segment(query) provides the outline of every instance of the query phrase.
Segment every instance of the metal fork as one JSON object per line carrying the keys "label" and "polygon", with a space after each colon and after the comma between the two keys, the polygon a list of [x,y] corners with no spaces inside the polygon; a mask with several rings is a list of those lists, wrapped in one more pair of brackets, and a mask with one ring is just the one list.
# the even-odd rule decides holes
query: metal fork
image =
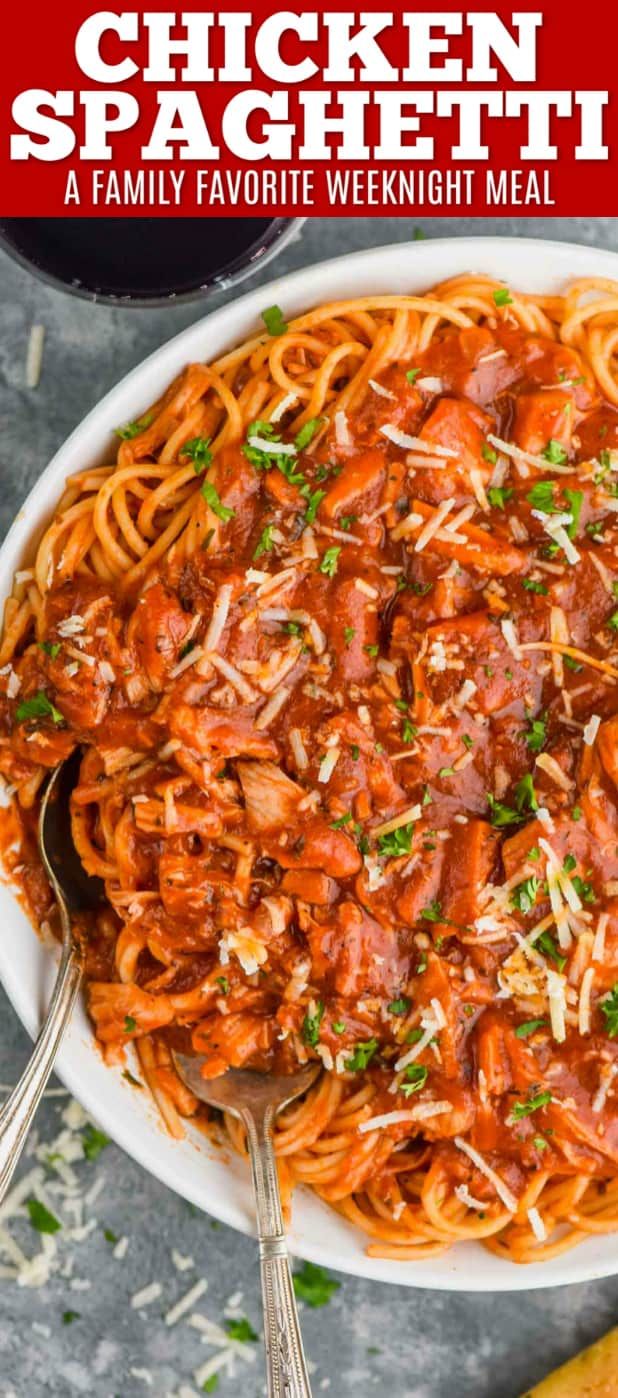
{"label": "metal fork", "polygon": [[103,902],[103,884],[99,879],[88,876],[83,869],[73,843],[69,807],[71,793],[78,780],[81,752],[77,750],[52,772],[42,799],[38,832],[40,853],[58,905],[62,934],[62,953],[51,1000],[31,1057],[18,1083],[0,1111],[0,1200],[4,1197],[20,1156],[70,1018],[83,975],[85,956],[84,944],[75,933],[71,916],[97,907]]}

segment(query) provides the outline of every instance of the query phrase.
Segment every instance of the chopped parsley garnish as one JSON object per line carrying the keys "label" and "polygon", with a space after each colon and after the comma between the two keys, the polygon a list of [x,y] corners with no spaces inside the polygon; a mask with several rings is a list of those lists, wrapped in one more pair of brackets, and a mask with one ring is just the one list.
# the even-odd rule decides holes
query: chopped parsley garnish
{"label": "chopped parsley garnish", "polygon": [[84,1156],[90,1161],[96,1160],[104,1148],[110,1144],[110,1138],[92,1124],[88,1123],[84,1129],[82,1136],[82,1141]]}
{"label": "chopped parsley garnish", "polygon": [[345,1032],[345,1023],[340,1020],[332,1023],[332,1031],[338,1035],[339,1035]]}
{"label": "chopped parsley garnish", "polygon": [[414,824],[411,822],[390,832],[379,836],[377,842],[378,854],[387,857],[400,857],[411,852],[414,829]]}
{"label": "chopped parsley garnish", "polygon": [[516,809],[521,813],[525,810],[536,811],[538,808],[538,804],[531,774],[527,774],[516,784],[514,793]]}
{"label": "chopped parsley garnish", "polygon": [[139,1089],[143,1089],[143,1083],[138,1080],[128,1069],[124,1069],[121,1076],[132,1086]]}
{"label": "chopped parsley garnish", "polygon": [[605,999],[601,1002],[600,1007],[606,1021],[605,1026],[607,1034],[611,1038],[618,1036],[618,981],[615,982],[611,991]]}
{"label": "chopped parsley garnish", "polygon": [[465,732],[462,736],[461,740],[464,746],[467,750],[471,750],[474,746],[474,741],[470,735]]}
{"label": "chopped parsley garnish", "polygon": [[406,1014],[410,1008],[411,1002],[407,997],[403,996],[390,1002],[387,1008],[390,1014],[398,1016],[402,1016]]}
{"label": "chopped parsley garnish", "polygon": [[596,896],[592,884],[588,881],[584,880],[578,875],[574,875],[572,879],[572,884],[583,903],[594,904],[596,901]]}
{"label": "chopped parsley garnish", "polygon": [[402,732],[402,741],[405,743],[412,743],[417,735],[417,727],[407,718],[403,721]]}
{"label": "chopped parsley garnish", "polygon": [[572,657],[570,655],[564,654],[562,658],[566,668],[575,673],[579,673],[583,669],[583,665]]}
{"label": "chopped parsley garnish", "polygon": [[287,333],[288,329],[288,325],[285,320],[281,308],[275,304],[265,310],[262,314],[262,318],[269,334],[274,337]]}
{"label": "chopped parsley garnish", "polygon": [[548,587],[541,582],[528,578],[524,578],[522,581],[523,588],[527,591],[538,595],[547,596],[548,594]]}
{"label": "chopped parsley garnish", "polygon": [[344,637],[345,645],[349,647],[349,645],[356,634],[356,628],[351,626],[344,626]]}
{"label": "chopped parsley garnish", "polygon": [[49,657],[54,660],[56,659],[61,649],[61,643],[52,643],[48,641],[44,641],[38,643],[40,649]]}
{"label": "chopped parsley garnish", "polygon": [[[481,452],[483,459],[491,464],[496,464],[497,460],[497,454],[494,448],[487,443],[484,443],[482,447],[482,452]],[[508,494],[513,494],[512,489]]]}
{"label": "chopped parsley garnish", "polygon": [[253,560],[256,560],[265,553],[271,552],[273,548],[272,533],[274,526],[273,524],[269,524],[264,527],[253,555]]}
{"label": "chopped parsley garnish", "polygon": [[356,1044],[351,1055],[345,1062],[345,1067],[346,1071],[360,1071],[365,1069],[370,1062],[378,1048],[378,1041],[374,1038],[367,1041],[361,1041]]}
{"label": "chopped parsley garnish", "polygon": [[352,744],[350,750],[353,761],[358,761],[360,754],[360,748],[358,744]]}
{"label": "chopped parsley garnish", "polygon": [[537,481],[526,495],[527,501],[536,509],[547,514],[560,512],[560,508],[555,502],[554,496],[555,484],[551,481]]}
{"label": "chopped parsley garnish", "polygon": [[536,939],[535,946],[558,967],[559,971],[563,970],[566,963],[566,957],[561,954],[555,941],[547,929]]}
{"label": "chopped parsley garnish", "polygon": [[510,897],[510,901],[512,906],[524,914],[529,913],[534,906],[537,893],[541,885],[540,881],[534,874],[527,879],[519,883],[512,891]]}
{"label": "chopped parsley garnish", "polygon": [[348,531],[354,523],[358,522],[358,516],[354,514],[342,515],[338,517],[338,524],[341,529],[345,531]]}
{"label": "chopped parsley garnish", "polygon": [[[507,502],[512,498],[514,491],[512,488],[498,487],[489,487],[487,494],[489,502],[492,507],[504,510]],[[485,457],[486,448],[483,448],[483,454]],[[493,459],[495,462],[496,457],[494,452]]]}
{"label": "chopped parsley garnish", "polygon": [[[242,448],[243,453],[256,470],[267,470],[276,466],[291,484],[306,484],[304,474],[298,469],[295,448],[291,451],[285,447],[280,436],[269,421],[255,420],[247,429],[247,442]],[[257,446],[250,443],[257,439],[262,445]]]}
{"label": "chopped parsley garnish", "polygon": [[513,1121],[518,1121],[540,1109],[548,1105],[551,1101],[551,1091],[544,1091],[526,1099],[526,1103],[515,1102],[511,1110],[511,1117]]}
{"label": "chopped parsley garnish", "polygon": [[421,368],[412,368],[406,372],[406,378],[409,383],[414,384],[417,378],[421,372]]}
{"label": "chopped parsley garnish", "polygon": [[307,421],[301,428],[295,438],[295,446],[299,452],[309,445],[316,433],[322,425],[324,420],[322,417],[315,417]]}
{"label": "chopped parsley garnish", "polygon": [[326,494],[325,490],[317,489],[309,494],[308,499],[307,507],[305,511],[305,523],[311,524],[316,520],[317,511],[322,500]]}
{"label": "chopped parsley garnish", "polygon": [[541,751],[547,739],[546,727],[547,721],[547,715],[542,715],[536,718],[532,718],[527,712],[528,727],[523,735],[527,745],[531,751],[537,753]]}
{"label": "chopped parsley garnish", "polygon": [[137,1022],[133,1016],[127,1015],[124,1021],[124,1033],[130,1033],[134,1032],[137,1028]]}
{"label": "chopped parsley garnish", "polygon": [[217,490],[212,482],[205,481],[201,487],[201,493],[206,502],[216,516],[225,523],[235,516],[235,510],[222,504]]}
{"label": "chopped parsley garnish", "polygon": [[575,538],[577,533],[583,500],[583,492],[565,487],[563,493],[568,503],[568,507],[572,517],[571,523],[567,527],[567,533],[570,539]]}
{"label": "chopped parsley garnish", "polygon": [[610,630],[614,631],[618,631],[618,610],[615,610],[607,621],[607,625]]}
{"label": "chopped parsley garnish", "polygon": [[154,414],[150,413],[145,415],[142,419],[130,422],[123,427],[115,429],[115,434],[123,440],[131,440],[137,436],[149,426],[153,420]]}
{"label": "chopped parsley garnish", "polygon": [[410,1030],[405,1037],[405,1042],[410,1044],[418,1042],[422,1037],[424,1032],[421,1028],[417,1027]]}
{"label": "chopped parsley garnish", "polygon": [[376,644],[368,644],[363,646],[363,649],[368,656],[372,658],[376,658],[379,654],[379,646]]}
{"label": "chopped parsley garnish", "polygon": [[546,1027],[547,1021],[543,1019],[534,1019],[523,1022],[515,1030],[516,1037],[523,1039],[527,1038],[539,1028]]}
{"label": "chopped parsley garnish", "polygon": [[244,1317],[236,1319],[228,1319],[225,1324],[225,1328],[230,1338],[243,1343],[250,1342],[257,1342],[259,1338],[248,1319]]}
{"label": "chopped parsley garnish", "polygon": [[513,304],[513,301],[508,288],[505,287],[494,290],[493,295],[493,299],[496,307],[502,307]]}
{"label": "chopped parsley garnish", "polygon": [[320,1308],[329,1302],[332,1296],[340,1287],[341,1283],[332,1278],[325,1269],[318,1265],[310,1262],[305,1262],[300,1270],[293,1273],[292,1278],[295,1295],[313,1308]]}
{"label": "chopped parsley garnish", "polygon": [[400,1084],[400,1091],[407,1097],[420,1090],[425,1086],[428,1075],[428,1069],[424,1065],[412,1064],[406,1069],[405,1076],[405,1081]]}
{"label": "chopped parsley garnish", "polygon": [[64,724],[64,717],[43,691],[38,691],[34,696],[21,702],[18,706],[16,712],[16,719],[21,722],[29,719],[51,717],[55,724]]}
{"label": "chopped parsley garnish", "polygon": [[209,450],[211,438],[206,439],[198,436],[186,442],[181,450],[181,455],[189,457],[193,463],[195,474],[201,474],[209,467],[212,462],[212,452]]}
{"label": "chopped parsley garnish", "polygon": [[332,546],[326,550],[320,563],[319,567],[319,571],[323,574],[331,578],[335,576],[338,566],[338,560],[341,550],[341,546]]}
{"label": "chopped parsley garnish", "polygon": [[562,444],[555,439],[550,438],[545,448],[541,454],[550,464],[557,465],[561,465],[565,464],[568,458],[568,453]]}
{"label": "chopped parsley garnish", "polygon": [[518,811],[497,800],[491,793],[487,793],[487,798],[489,806],[491,824],[498,829],[512,824],[519,823],[521,817]]}
{"label": "chopped parsley garnish", "polygon": [[533,1143],[535,1147],[538,1151],[542,1152],[549,1148],[548,1143],[543,1137],[539,1136],[535,1136],[533,1139]]}
{"label": "chopped parsley garnish", "polygon": [[318,1001],[315,1009],[315,1013],[311,1014],[307,1010],[302,1025],[302,1037],[304,1042],[311,1047],[315,1047],[319,1040],[320,1025],[324,1014],[324,1005],[322,1001]]}
{"label": "chopped parsley garnish", "polygon": [[447,778],[455,775],[455,769],[451,766],[446,766],[439,769],[438,774],[438,778]]}
{"label": "chopped parsley garnish", "polygon": [[443,921],[441,906],[438,900],[434,898],[430,903],[420,910],[420,918],[428,922],[437,923]]}
{"label": "chopped parsley garnish", "polygon": [[330,828],[334,830],[340,830],[352,820],[352,813],[348,811],[330,824]]}
{"label": "chopped parsley garnish", "polygon": [[42,1234],[54,1234],[60,1230],[62,1226],[60,1222],[47,1208],[41,1201],[34,1197],[26,1200],[26,1205],[31,1225],[37,1231]]}
{"label": "chopped parsley garnish", "polygon": [[571,814],[573,820],[577,822],[581,820],[583,813],[581,807],[576,805],[572,810]]}
{"label": "chopped parsley garnish", "polygon": [[222,994],[226,996],[229,992],[229,979],[225,976],[216,977],[216,982],[219,986]]}

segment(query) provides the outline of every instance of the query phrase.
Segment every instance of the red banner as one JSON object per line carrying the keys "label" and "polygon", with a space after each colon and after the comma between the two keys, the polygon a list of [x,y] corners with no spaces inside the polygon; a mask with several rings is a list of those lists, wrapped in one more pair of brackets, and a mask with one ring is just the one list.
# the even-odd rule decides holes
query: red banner
{"label": "red banner", "polygon": [[287,11],[266,0],[208,7],[189,0],[176,12],[161,0],[114,11],[78,0],[63,0],[62,6],[11,7],[1,61],[0,166],[2,213],[7,216],[373,214],[377,215],[502,214],[608,215],[618,213],[615,24],[602,0],[592,0],[587,10],[570,0],[509,6],[479,0],[473,12],[443,3],[437,12],[401,4],[354,10],[323,2]]}

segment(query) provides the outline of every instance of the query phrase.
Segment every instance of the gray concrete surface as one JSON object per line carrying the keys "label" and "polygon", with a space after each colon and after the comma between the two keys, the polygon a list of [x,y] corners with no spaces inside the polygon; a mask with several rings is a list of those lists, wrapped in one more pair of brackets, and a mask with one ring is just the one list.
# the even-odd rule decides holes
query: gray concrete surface
{"label": "gray concrete surface", "polygon": [[[253,1243],[195,1212],[110,1144],[95,1162],[84,1161],[75,1167],[87,1189],[103,1174],[104,1185],[95,1207],[98,1225],[75,1249],[73,1277],[57,1274],[42,1288],[25,1288],[0,1278],[0,1398],[71,1398],[84,1393],[96,1398],[152,1398],[197,1393],[192,1371],[214,1352],[186,1322],[166,1328],[161,1316],[199,1276],[207,1278],[208,1289],[196,1308],[220,1324],[230,1299],[260,1330],[259,1282]],[[531,1294],[468,1297],[391,1287],[340,1277],[341,1288],[322,1310],[303,1309],[303,1324],[314,1373],[314,1393],[329,1392],[336,1398],[361,1398],[381,1390],[393,1398],[515,1398],[544,1373],[618,1321],[618,1279]],[[97,308],[47,288],[0,254],[0,536],[5,531],[24,495],[60,442],[103,393],[150,351],[202,314],[200,303],[162,311]],[[413,226],[406,220],[313,219],[276,265],[277,272],[305,265],[346,250],[409,239]],[[468,218],[424,220],[420,225],[426,237],[486,232],[557,238],[618,249],[618,226],[615,219],[539,219],[482,221]],[[28,1040],[0,989],[0,1077],[5,1085],[14,1081],[28,1054]],[[30,327],[36,321],[46,325],[46,341],[41,383],[35,392],[25,388],[24,365]],[[254,1398],[264,1392],[260,1351],[255,1362],[220,1380],[218,1393]],[[129,1296],[154,1278],[163,1280],[163,1295],[142,1313],[130,1309]],[[41,1140],[53,1138],[65,1100],[52,1097],[43,1104],[39,1126]],[[116,1260],[104,1230],[130,1238],[125,1261]],[[193,1257],[195,1266],[181,1274],[170,1262],[172,1249]],[[27,1239],[29,1224],[11,1225],[17,1236]],[[63,1323],[63,1313],[72,1310],[80,1314],[70,1325]]]}

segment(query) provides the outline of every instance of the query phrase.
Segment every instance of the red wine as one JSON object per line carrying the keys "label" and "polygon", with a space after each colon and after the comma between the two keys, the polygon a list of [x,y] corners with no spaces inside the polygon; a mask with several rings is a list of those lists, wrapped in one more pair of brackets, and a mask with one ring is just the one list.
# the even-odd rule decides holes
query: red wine
{"label": "red wine", "polygon": [[21,260],[30,264],[34,270],[75,292],[93,297],[147,300],[186,295],[210,287],[220,277],[233,276],[269,251],[290,223],[288,219],[230,218],[100,218],[1,219],[0,241]]}

